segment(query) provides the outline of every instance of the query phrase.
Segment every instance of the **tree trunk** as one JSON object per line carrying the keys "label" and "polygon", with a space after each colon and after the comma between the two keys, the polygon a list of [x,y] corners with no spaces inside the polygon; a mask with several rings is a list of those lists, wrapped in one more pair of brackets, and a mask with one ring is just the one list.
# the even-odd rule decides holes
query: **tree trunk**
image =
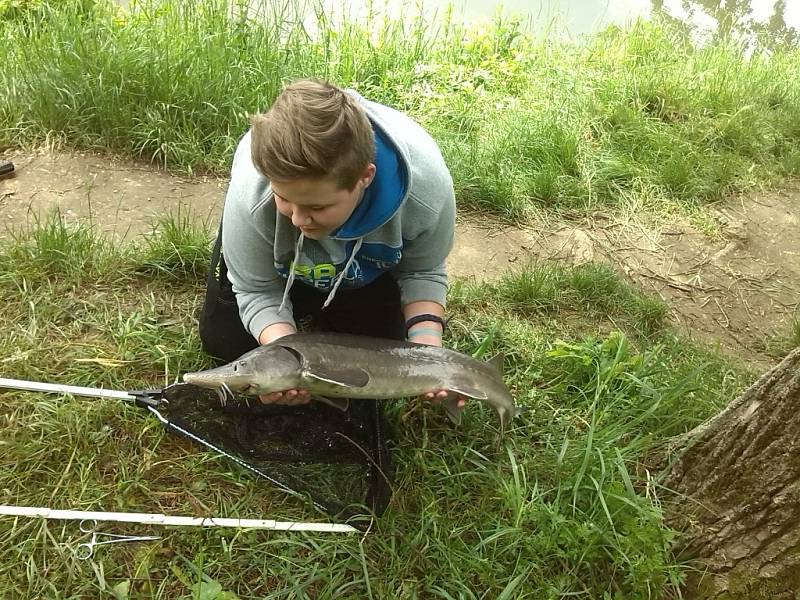
{"label": "tree trunk", "polygon": [[684,530],[685,534],[678,551],[696,560],[700,570],[689,578],[687,597],[710,599],[785,600],[800,598],[800,444],[800,348],[763,376],[722,412],[690,433],[688,443],[680,456],[671,466],[665,482],[666,487],[678,493],[681,500],[666,511],[671,524]]}

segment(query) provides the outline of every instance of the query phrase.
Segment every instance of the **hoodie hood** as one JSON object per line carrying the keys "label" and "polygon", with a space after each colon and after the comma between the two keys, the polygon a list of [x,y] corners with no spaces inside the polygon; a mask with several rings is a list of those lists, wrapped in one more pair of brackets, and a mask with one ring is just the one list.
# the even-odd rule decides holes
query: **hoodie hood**
{"label": "hoodie hood", "polygon": [[344,240],[361,238],[385,224],[397,211],[403,202],[408,191],[408,177],[407,168],[398,149],[394,147],[391,141],[375,122],[371,120],[374,132],[374,139],[376,150],[375,160],[376,172],[374,179],[366,189],[361,200],[346,222],[330,234],[331,238]]}

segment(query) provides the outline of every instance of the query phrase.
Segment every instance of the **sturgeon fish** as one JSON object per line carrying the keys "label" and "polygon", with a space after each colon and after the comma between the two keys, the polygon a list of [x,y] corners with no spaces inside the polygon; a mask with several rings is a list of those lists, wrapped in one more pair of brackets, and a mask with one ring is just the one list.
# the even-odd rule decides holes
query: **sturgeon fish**
{"label": "sturgeon fish", "polygon": [[[502,376],[502,356],[484,362],[450,349],[385,339],[334,333],[297,333],[282,337],[269,344],[261,346],[220,367],[184,374],[183,382],[202,387],[254,395],[260,395],[291,389],[308,389],[312,395],[336,399],[391,399],[418,396],[434,390],[447,390],[466,397],[486,402],[497,412],[503,430],[521,410],[516,407]],[[458,405],[458,397],[445,398],[442,403],[450,419],[456,424],[460,423],[462,410]]]}

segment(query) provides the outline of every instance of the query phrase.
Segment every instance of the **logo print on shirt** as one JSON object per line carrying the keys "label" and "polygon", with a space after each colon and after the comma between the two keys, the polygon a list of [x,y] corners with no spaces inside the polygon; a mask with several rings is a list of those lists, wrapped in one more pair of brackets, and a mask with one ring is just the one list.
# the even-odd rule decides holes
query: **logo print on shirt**
{"label": "logo print on shirt", "polygon": [[[400,261],[402,254],[400,249],[388,247],[382,244],[365,244],[356,256],[342,283],[344,288],[354,288],[361,287],[373,281],[379,276],[395,267]],[[279,274],[286,279],[289,274],[289,265],[292,265],[296,278],[305,284],[326,292],[334,285],[337,275],[344,267],[346,260],[338,267],[331,263],[305,264],[295,264],[289,261],[290,256],[286,256],[287,264],[276,261],[274,265]]]}

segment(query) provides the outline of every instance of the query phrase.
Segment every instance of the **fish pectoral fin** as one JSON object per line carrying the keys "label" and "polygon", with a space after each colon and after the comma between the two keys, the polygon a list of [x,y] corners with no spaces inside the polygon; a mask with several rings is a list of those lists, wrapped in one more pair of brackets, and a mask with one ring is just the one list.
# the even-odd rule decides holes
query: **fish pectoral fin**
{"label": "fish pectoral fin", "polygon": [[349,367],[337,368],[334,370],[317,367],[310,367],[303,375],[321,381],[344,387],[357,388],[362,388],[368,385],[370,378],[369,374],[361,368],[347,368]]}
{"label": "fish pectoral fin", "polygon": [[316,401],[323,403],[338,409],[342,411],[346,411],[349,407],[349,399],[345,398],[331,398],[317,395],[313,395],[311,398]]}
{"label": "fish pectoral fin", "polygon": [[488,400],[488,395],[483,391],[468,385],[458,384],[447,386],[447,389],[455,393],[469,398],[483,401]]}
{"label": "fish pectoral fin", "polygon": [[461,413],[463,408],[459,406],[459,397],[450,396],[440,401],[451,421],[456,425],[460,425],[461,421]]}

